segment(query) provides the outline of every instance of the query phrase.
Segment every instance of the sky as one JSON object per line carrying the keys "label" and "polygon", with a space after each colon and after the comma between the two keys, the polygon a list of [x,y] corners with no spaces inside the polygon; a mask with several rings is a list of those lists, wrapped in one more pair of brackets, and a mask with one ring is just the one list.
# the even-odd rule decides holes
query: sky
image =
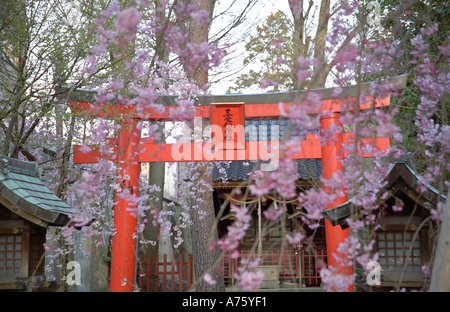
{"label": "sky", "polygon": [[[291,17],[291,13],[288,4],[288,0],[259,0],[250,12],[248,20],[234,32],[234,37],[239,39],[234,43],[233,48],[237,51],[230,54],[229,58],[224,60],[223,65],[220,69],[224,68],[231,68],[230,72],[216,76],[213,70],[210,74],[212,83],[211,90],[211,94],[225,94],[228,88],[233,85],[233,80],[241,73],[246,72],[252,67],[250,66],[241,69],[242,63],[245,56],[244,53],[245,39],[249,37],[250,34],[256,34],[256,27],[264,22],[267,16],[276,11],[281,10]],[[226,20],[218,22],[216,20],[212,25],[210,33],[213,35],[224,28],[226,24]],[[231,0],[219,0],[214,14],[221,12],[226,8],[230,1]],[[244,90],[243,93],[254,93],[254,90]],[[242,5],[247,1],[237,1],[238,4]],[[240,10],[237,6],[236,12]],[[228,60],[231,64],[226,64]]]}

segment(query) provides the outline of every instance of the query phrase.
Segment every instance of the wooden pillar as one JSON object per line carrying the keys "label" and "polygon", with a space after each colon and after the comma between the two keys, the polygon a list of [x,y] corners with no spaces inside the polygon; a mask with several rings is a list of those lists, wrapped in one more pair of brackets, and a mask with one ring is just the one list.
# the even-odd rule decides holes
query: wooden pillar
{"label": "wooden pillar", "polygon": [[137,159],[137,149],[140,139],[140,131],[136,129],[136,124],[132,121],[128,121],[123,127],[119,134],[119,175],[122,176],[120,183],[122,189],[116,192],[116,200],[117,204],[114,209],[114,228],[116,232],[113,237],[112,242],[112,254],[111,267],[110,292],[129,292],[134,291],[136,259],[136,243],[137,209],[137,201],[128,196],[133,195],[137,200],[139,181],[140,165]]}
{"label": "wooden pillar", "polygon": [[[343,139],[343,131],[340,132],[335,134],[333,139],[327,142],[323,142],[321,145],[322,161],[322,176],[326,179],[330,178],[335,172],[339,172],[342,168],[342,164],[340,160],[340,156]],[[328,265],[338,269],[339,273],[346,271],[348,275],[352,275],[352,268],[344,266],[342,263],[337,262],[333,255],[337,254],[337,249],[340,243],[344,241],[349,235],[349,228],[343,230],[339,225],[333,226],[329,220],[325,217],[325,224]],[[343,126],[339,119],[340,113],[334,113],[329,116],[323,116],[320,120],[320,127],[321,135],[323,138],[322,132],[333,126]],[[337,206],[347,201],[347,196],[345,189],[341,189],[344,193],[344,195],[337,198],[325,209],[329,209]],[[347,291],[353,291],[353,284]],[[328,192],[334,192],[337,190],[329,189]]]}

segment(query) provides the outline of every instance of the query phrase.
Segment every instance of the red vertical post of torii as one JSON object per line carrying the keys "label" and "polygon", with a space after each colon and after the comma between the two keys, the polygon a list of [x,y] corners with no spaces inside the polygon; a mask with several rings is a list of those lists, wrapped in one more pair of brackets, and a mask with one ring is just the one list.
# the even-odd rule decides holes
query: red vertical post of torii
{"label": "red vertical post of torii", "polygon": [[[322,176],[325,180],[331,178],[333,174],[341,171],[342,167],[341,161],[342,157],[343,129],[339,113],[333,113],[330,115],[320,117],[320,127],[321,137],[323,132],[328,130],[334,126],[342,128],[340,132],[334,134],[332,138],[328,138],[328,142],[323,142],[321,146],[322,160]],[[329,220],[325,217],[325,226],[327,253],[327,261],[329,266],[338,270],[337,273],[342,273],[346,275],[352,275],[352,268],[346,266],[335,258],[335,255],[339,257],[344,256],[337,251],[339,246],[349,235],[349,228],[343,230],[340,225],[333,226]],[[326,209],[329,209],[340,205],[347,201],[347,197],[346,190],[343,188],[339,190],[335,190],[329,189],[328,192],[336,194],[336,191],[340,191],[340,196],[338,195],[334,200]],[[353,289],[353,285],[346,290],[352,293]],[[323,137],[328,137],[328,135],[323,135]]]}
{"label": "red vertical post of torii", "polygon": [[136,257],[136,246],[137,208],[137,200],[139,188],[139,184],[140,164],[138,158],[137,148],[139,147],[141,133],[136,127],[136,121],[129,120],[123,124],[118,137],[119,149],[118,159],[119,171],[119,182],[121,189],[116,196],[116,204],[114,210],[114,226],[115,234],[112,239],[112,256],[111,265],[110,292],[130,292],[134,290]]}

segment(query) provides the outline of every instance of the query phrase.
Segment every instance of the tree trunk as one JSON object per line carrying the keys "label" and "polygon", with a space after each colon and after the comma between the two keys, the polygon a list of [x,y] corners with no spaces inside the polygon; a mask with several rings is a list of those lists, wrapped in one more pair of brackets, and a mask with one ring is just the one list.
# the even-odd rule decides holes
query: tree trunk
{"label": "tree trunk", "polygon": [[[155,190],[150,194],[152,198],[151,201],[156,206],[159,213],[163,210],[164,192],[165,166],[165,162],[152,162],[149,166],[149,177],[148,181],[149,185],[158,185],[159,191]],[[153,225],[152,221],[154,216],[149,209],[146,213],[147,222],[143,233],[144,241],[155,241],[156,245],[146,245],[141,247],[142,256],[145,262],[148,258],[149,255],[153,261],[159,257],[159,241],[160,229],[159,225]],[[161,135],[162,143],[166,142],[165,141],[163,130],[164,130],[164,121],[161,126],[160,124],[158,128]],[[150,279],[150,285],[155,285],[155,281],[158,277],[153,275]]]}
{"label": "tree trunk", "polygon": [[300,68],[297,60],[299,56],[308,57],[308,52],[310,37],[305,38],[305,23],[307,16],[308,18],[310,8],[304,13],[303,6],[303,2],[300,9],[295,6],[299,5],[294,1],[290,1],[290,8],[293,18],[294,23],[293,42],[293,60],[292,60],[294,72],[294,90],[301,90],[305,89],[305,82],[295,79],[295,74]]}
{"label": "tree trunk", "polygon": [[[219,239],[215,222],[215,213],[213,199],[213,192],[203,183],[212,184],[211,173],[207,163],[196,164],[197,172],[201,173],[197,181],[193,181],[193,185],[198,185],[196,197],[201,199],[202,204],[199,204],[199,211],[192,209],[191,214],[192,225],[191,230],[194,266],[194,270],[196,281],[196,290],[200,292],[225,291],[225,287],[223,275],[221,267],[221,252],[217,245],[211,251],[211,244]],[[216,282],[214,285],[207,284],[203,277],[208,272]],[[205,214],[200,215],[200,211]]]}
{"label": "tree trunk", "polygon": [[[319,63],[314,67],[311,81],[302,81],[298,80],[294,77],[294,90],[312,89],[323,88],[330,70],[325,57],[326,37],[330,16],[330,0],[322,0],[320,6],[319,19],[317,29],[314,40],[314,45],[313,56]],[[309,52],[309,48],[311,41],[311,37],[307,36],[305,31],[306,23],[314,3],[313,1],[309,1],[308,6],[306,10],[303,9],[303,3],[299,4],[295,1],[290,0],[289,3],[294,22],[293,47],[292,59],[294,74],[300,69],[301,69],[297,60],[299,56],[303,56],[306,60],[310,58]]]}
{"label": "tree trunk", "polygon": [[[195,166],[198,174],[198,179],[192,184],[197,186],[196,198],[200,197],[199,210],[204,213],[204,216],[200,216],[199,212],[194,209],[191,210],[191,218],[193,223],[191,229],[194,266],[194,272],[196,280],[196,290],[200,292],[213,291],[225,291],[225,287],[222,270],[217,264],[221,264],[221,252],[217,245],[212,251],[211,248],[211,243],[218,240],[217,228],[215,222],[215,214],[213,196],[213,191],[206,186],[212,186],[212,174],[208,167],[208,163],[200,163]],[[208,25],[201,25],[191,19],[189,30],[189,38],[191,43],[197,43],[208,42],[209,29]],[[205,86],[208,81],[208,72],[200,63],[189,76],[201,87]],[[211,13],[211,5],[210,0],[196,0],[200,10],[203,9]],[[207,283],[203,277],[208,272],[216,282],[213,286]],[[208,124],[203,121],[203,128]]]}
{"label": "tree trunk", "polygon": [[330,70],[329,71],[328,65],[325,58],[325,52],[326,42],[325,38],[328,30],[328,25],[330,14],[330,0],[322,0],[320,8],[319,19],[315,41],[314,52],[314,58],[318,61],[318,65],[314,68],[314,72],[311,83],[309,87],[311,89],[323,88],[325,85],[326,79]]}

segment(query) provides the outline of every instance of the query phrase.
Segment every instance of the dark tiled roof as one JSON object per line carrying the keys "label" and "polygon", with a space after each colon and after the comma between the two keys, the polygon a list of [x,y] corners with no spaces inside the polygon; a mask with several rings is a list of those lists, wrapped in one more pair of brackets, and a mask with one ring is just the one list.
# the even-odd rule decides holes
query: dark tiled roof
{"label": "dark tiled roof", "polygon": [[[227,162],[219,162],[214,166],[213,173],[213,180],[217,182],[228,181],[244,181],[249,179],[249,174],[255,170],[258,163],[257,161],[229,161]],[[298,166],[297,165],[298,178],[299,180],[318,179],[320,178],[322,174],[321,159],[296,159]]]}
{"label": "dark tiled roof", "polygon": [[[252,120],[245,120],[246,134],[246,141],[263,141],[278,140],[282,141],[285,137],[289,129],[288,123],[288,119],[274,119],[270,120],[264,119],[256,119]],[[306,133],[317,133],[320,131],[317,129],[303,129],[294,123],[291,123],[290,130],[291,138],[298,137],[302,139],[306,139]],[[251,128],[252,125],[255,128]],[[274,135],[274,138],[271,136]]]}
{"label": "dark tiled roof", "polygon": [[56,196],[43,182],[39,176],[39,171],[36,164],[6,157],[0,155],[0,197],[4,198],[15,208],[20,209],[28,213],[50,225],[64,225],[69,220],[68,215],[77,212],[73,208]]}

